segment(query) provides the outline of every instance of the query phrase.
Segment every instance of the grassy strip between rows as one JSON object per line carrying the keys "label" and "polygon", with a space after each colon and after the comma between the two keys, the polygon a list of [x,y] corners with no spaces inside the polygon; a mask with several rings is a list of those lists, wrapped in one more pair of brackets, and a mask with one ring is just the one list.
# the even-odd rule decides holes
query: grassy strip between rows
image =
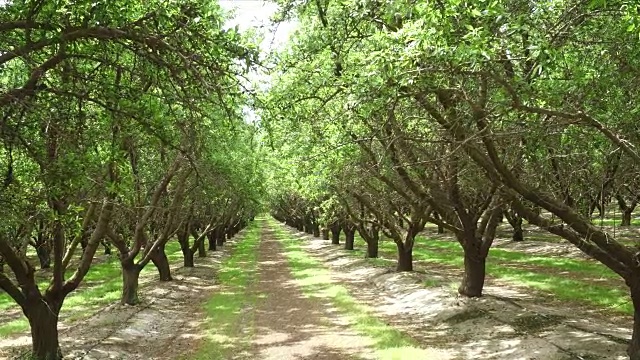
{"label": "grassy strip between rows", "polygon": [[204,339],[194,355],[190,355],[184,359],[203,360],[228,359],[248,348],[252,334],[246,332],[254,330],[253,321],[253,314],[245,310],[254,308],[259,295],[251,292],[251,283],[257,279],[257,269],[258,249],[261,233],[260,228],[261,220],[257,219],[250,226],[234,248],[231,255],[222,262],[218,275],[218,279],[221,289],[207,301],[204,307],[206,315],[204,326]]}
{"label": "grassy strip between rows", "polygon": [[268,224],[275,229],[277,238],[281,241],[285,248],[285,255],[292,273],[306,296],[318,299],[328,299],[334,307],[338,309],[341,315],[349,319],[352,329],[363,335],[373,339],[376,350],[376,358],[385,360],[398,359],[427,359],[433,356],[431,351],[420,348],[417,342],[398,330],[372,315],[369,309],[350,296],[348,291],[344,286],[332,282],[330,271],[325,268],[320,262],[314,259],[300,247],[300,241],[287,231],[281,228],[275,221],[271,220]]}
{"label": "grassy strip between rows", "polygon": [[[71,322],[86,318],[102,307],[120,299],[122,289],[121,268],[117,255],[111,255],[105,262],[92,266],[79,288],[67,297],[61,311],[61,317]],[[0,325],[0,339],[6,337],[30,330],[27,318],[23,316],[19,318]],[[165,248],[170,263],[175,263],[182,257],[178,241],[170,241]],[[13,310],[19,310],[18,306],[6,293],[0,293],[0,311]],[[156,271],[155,266],[151,265],[143,269],[142,274]],[[48,281],[40,281],[39,286],[42,292],[48,285]]]}
{"label": "grassy strip between rows", "polygon": [[[582,275],[596,279],[601,278],[613,279],[619,277],[603,265],[586,260],[570,259],[555,257],[543,257],[502,249],[491,249],[487,264],[487,274],[492,277],[504,280],[520,286],[524,285],[550,294],[559,300],[583,303],[596,306],[619,313],[629,314],[633,313],[633,308],[628,295],[624,288],[612,282],[612,286],[591,283],[579,280],[571,279],[566,276],[543,273],[517,268],[518,264],[545,267],[556,273],[568,272]],[[453,266],[463,269],[463,253],[459,244],[452,241],[435,240],[421,237],[417,239],[414,251],[414,259],[423,262]],[[391,241],[382,241],[379,248],[385,253],[395,254],[397,246]],[[428,279],[426,286],[442,285]],[[363,250],[358,250],[352,255],[359,256],[364,256]],[[501,265],[500,261],[512,263]]]}

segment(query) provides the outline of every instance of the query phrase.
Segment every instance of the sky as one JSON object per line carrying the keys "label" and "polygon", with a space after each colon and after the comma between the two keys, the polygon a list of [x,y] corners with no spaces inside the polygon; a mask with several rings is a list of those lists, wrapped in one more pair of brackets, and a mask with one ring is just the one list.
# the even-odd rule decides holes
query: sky
{"label": "sky", "polygon": [[[252,27],[263,33],[265,37],[260,46],[262,52],[267,53],[278,48],[286,43],[290,35],[296,27],[295,23],[289,22],[284,22],[276,25],[271,23],[270,18],[278,9],[277,3],[261,0],[219,0],[220,6],[226,10],[234,10],[235,16],[224,25],[230,28],[238,25],[240,32],[244,31]],[[244,120],[248,123],[256,123],[259,119],[258,115],[249,107],[243,108]],[[252,80],[264,84],[259,86],[265,86],[268,82],[268,74],[252,72],[247,77]],[[251,87],[247,82],[244,86]]]}
{"label": "sky", "polygon": [[265,39],[261,45],[262,51],[267,52],[280,46],[287,42],[288,37],[295,28],[295,24],[290,22],[286,22],[275,25],[270,23],[270,17],[276,12],[278,8],[277,4],[269,1],[259,0],[220,0],[219,2],[222,8],[226,10],[235,10],[235,17],[231,20],[227,22],[226,26],[231,27],[238,25],[240,30],[243,31],[252,27],[257,28],[265,34]]}

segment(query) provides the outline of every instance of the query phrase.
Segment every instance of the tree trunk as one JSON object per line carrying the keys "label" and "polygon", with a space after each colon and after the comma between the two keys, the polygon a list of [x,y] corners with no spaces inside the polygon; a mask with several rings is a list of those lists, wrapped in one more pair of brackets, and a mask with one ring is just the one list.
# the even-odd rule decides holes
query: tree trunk
{"label": "tree trunk", "polygon": [[41,269],[46,269],[50,268],[51,263],[50,250],[47,244],[42,244],[36,247],[36,251],[41,267]]}
{"label": "tree trunk", "polygon": [[194,252],[192,252],[190,248],[188,246],[183,248],[182,247],[183,259],[183,263],[184,267],[193,267],[195,266],[194,261]]}
{"label": "tree trunk", "polygon": [[366,258],[378,258],[378,255],[379,243],[378,239],[372,239],[367,242],[367,249]]}
{"label": "tree trunk", "polygon": [[171,274],[169,262],[165,252],[165,248],[163,244],[162,246],[157,247],[151,259],[152,262],[158,271],[159,275],[160,281],[169,281],[173,280]]}
{"label": "tree trunk", "polygon": [[198,245],[198,257],[202,258],[207,256],[205,244],[204,239],[205,238],[201,239]]}
{"label": "tree trunk", "polygon": [[320,237],[320,229],[318,225],[316,224],[314,224],[313,227],[313,236],[317,238],[318,237]]}
{"label": "tree trunk", "polygon": [[121,300],[121,304],[133,305],[137,305],[140,301],[138,295],[139,276],[141,269],[139,266],[135,266],[131,260],[131,264],[124,265],[122,266],[123,286],[123,291]]}
{"label": "tree trunk", "polygon": [[514,223],[512,224],[513,228],[513,232],[512,239],[515,242],[520,242],[524,240],[522,224],[523,222],[523,218],[519,216],[518,215],[515,219]]}
{"label": "tree trunk", "polygon": [[627,353],[630,359],[631,360],[640,360],[640,278],[630,285],[630,289],[631,297],[634,308],[634,316],[633,329],[632,336],[627,349]]}
{"label": "tree trunk", "polygon": [[327,228],[322,228],[321,231],[322,239],[325,240],[329,240],[329,229]]}
{"label": "tree trunk", "polygon": [[216,231],[213,231],[208,234],[207,233],[207,238],[209,247],[209,251],[216,251],[216,235],[215,237]]}
{"label": "tree trunk", "polygon": [[339,226],[335,226],[330,229],[331,231],[331,236],[332,244],[337,245],[339,245],[339,240],[341,229],[341,227]]}
{"label": "tree trunk", "polygon": [[54,304],[47,302],[42,297],[29,304],[26,314],[31,328],[32,344],[32,358],[36,360],[59,360],[63,358],[59,343],[58,328],[57,330],[59,310],[62,304]]}
{"label": "tree trunk", "polygon": [[631,225],[631,221],[633,209],[625,209],[622,214],[622,221],[620,225],[621,226],[629,226]]}
{"label": "tree trunk", "polygon": [[102,244],[104,248],[104,255],[111,255],[111,248],[109,244],[105,242],[102,243]]}
{"label": "tree trunk", "polygon": [[464,250],[464,262],[465,270],[461,284],[458,290],[459,294],[469,297],[481,297],[485,279],[485,269],[486,257],[476,253],[474,250]]}
{"label": "tree trunk", "polygon": [[347,250],[354,250],[355,234],[355,229],[353,230],[349,230],[346,228],[344,229],[345,237],[345,244],[344,249]]}
{"label": "tree trunk", "polygon": [[397,264],[396,271],[401,272],[409,271],[413,271],[413,263],[412,248],[407,249],[403,247],[398,249],[398,259]]}
{"label": "tree trunk", "polygon": [[304,229],[304,231],[308,234],[313,234],[313,226],[311,222],[305,222]]}
{"label": "tree trunk", "polygon": [[216,235],[216,245],[219,246],[223,246],[225,241],[225,233],[223,229],[222,229],[218,231]]}

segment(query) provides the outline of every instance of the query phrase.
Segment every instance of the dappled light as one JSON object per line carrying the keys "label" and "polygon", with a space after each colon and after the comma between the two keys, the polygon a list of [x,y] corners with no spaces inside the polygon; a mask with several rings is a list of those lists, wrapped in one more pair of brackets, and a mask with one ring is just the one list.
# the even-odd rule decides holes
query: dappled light
{"label": "dappled light", "polygon": [[578,0],[485,1],[349,0],[36,0],[0,0],[0,293],[0,360],[161,360],[389,360],[402,359],[431,360],[640,360],[640,212],[640,9],[634,1]]}

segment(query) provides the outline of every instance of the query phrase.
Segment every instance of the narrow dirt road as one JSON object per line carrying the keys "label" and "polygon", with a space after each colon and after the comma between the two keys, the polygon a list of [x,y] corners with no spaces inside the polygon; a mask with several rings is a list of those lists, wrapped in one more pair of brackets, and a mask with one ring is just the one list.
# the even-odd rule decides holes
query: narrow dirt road
{"label": "narrow dirt road", "polygon": [[251,355],[245,358],[269,360],[306,359],[322,360],[361,359],[374,359],[373,341],[350,330],[349,325],[331,306],[329,302],[325,303],[304,296],[291,273],[284,254],[282,245],[276,238],[272,230],[264,223],[258,257],[258,279],[254,286],[261,299],[254,310],[254,337],[251,347]]}

